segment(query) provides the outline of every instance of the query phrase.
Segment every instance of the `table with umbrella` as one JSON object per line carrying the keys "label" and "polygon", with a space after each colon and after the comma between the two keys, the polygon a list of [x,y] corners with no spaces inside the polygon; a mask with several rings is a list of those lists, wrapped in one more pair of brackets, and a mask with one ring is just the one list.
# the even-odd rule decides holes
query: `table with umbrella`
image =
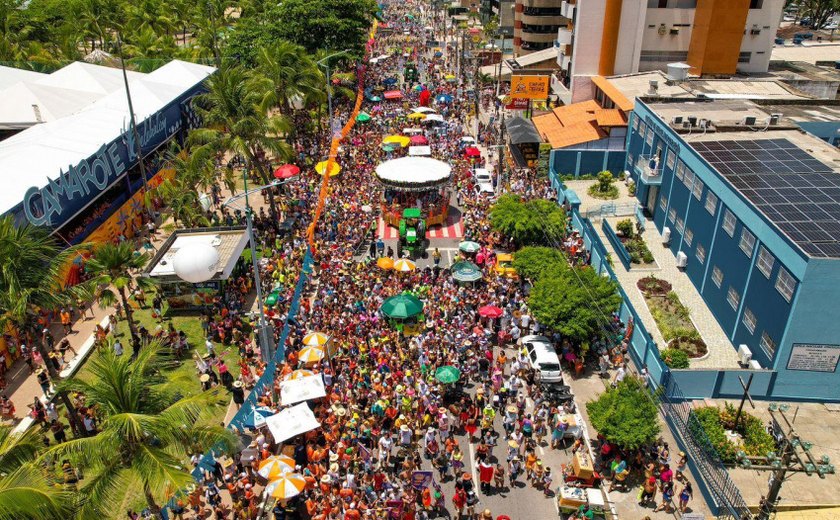
{"label": "table with umbrella", "polygon": [[487,305],[482,307],[478,311],[480,316],[485,318],[496,319],[502,317],[503,311],[500,307],[492,305]]}
{"label": "table with umbrella", "polygon": [[458,247],[459,251],[470,254],[474,254],[478,252],[481,248],[480,244],[476,243],[477,242],[467,240],[460,243]]}
{"label": "table with umbrella", "polygon": [[392,258],[388,257],[381,257],[376,262],[378,267],[384,270],[390,270],[394,268],[394,262]]}
{"label": "table with umbrella", "polygon": [[380,310],[393,326],[405,334],[414,334],[419,333],[422,315],[424,305],[422,301],[413,295],[407,293],[403,293],[391,297],[385,300],[381,306]]}
{"label": "table with umbrella", "polygon": [[462,262],[457,262],[450,267],[450,273],[455,280],[461,282],[474,282],[482,279],[483,275],[481,269],[476,265],[468,261],[460,261]]}

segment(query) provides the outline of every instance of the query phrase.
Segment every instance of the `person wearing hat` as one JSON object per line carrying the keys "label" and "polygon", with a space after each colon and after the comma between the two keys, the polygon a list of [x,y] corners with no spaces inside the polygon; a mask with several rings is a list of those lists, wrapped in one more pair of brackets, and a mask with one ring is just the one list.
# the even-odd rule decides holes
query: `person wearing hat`
{"label": "person wearing hat", "polygon": [[236,405],[237,409],[241,408],[242,404],[244,404],[244,385],[241,380],[237,380],[233,382],[231,393],[233,401]]}
{"label": "person wearing hat", "polygon": [[45,396],[49,397],[50,393],[51,381],[49,376],[47,372],[43,367],[39,367],[36,371],[36,377],[39,384]]}
{"label": "person wearing hat", "polygon": [[491,509],[486,509],[479,515],[479,520],[493,520],[493,516],[490,510]]}

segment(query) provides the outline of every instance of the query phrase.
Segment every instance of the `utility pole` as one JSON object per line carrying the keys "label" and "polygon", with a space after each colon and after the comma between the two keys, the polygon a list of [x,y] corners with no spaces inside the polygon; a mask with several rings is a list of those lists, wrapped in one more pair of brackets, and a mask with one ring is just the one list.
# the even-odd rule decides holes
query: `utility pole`
{"label": "utility pole", "polygon": [[749,377],[748,382],[745,384],[743,380],[739,375],[738,379],[744,391],[738,410],[736,414],[734,423],[736,428],[737,428],[743,408],[746,400],[748,399],[753,409],[756,408],[750,394],[749,393],[749,389],[753,380],[754,374],[751,373]]}

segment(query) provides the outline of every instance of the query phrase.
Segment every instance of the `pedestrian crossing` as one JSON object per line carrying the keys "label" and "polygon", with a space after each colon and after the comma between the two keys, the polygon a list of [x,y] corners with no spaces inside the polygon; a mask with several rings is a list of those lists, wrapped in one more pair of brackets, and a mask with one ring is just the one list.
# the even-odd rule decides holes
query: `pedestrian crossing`
{"label": "pedestrian crossing", "polygon": [[[458,239],[464,237],[463,225],[459,216],[450,215],[446,222],[446,226],[434,226],[426,231],[426,238],[431,239],[449,238],[454,239]],[[377,237],[386,240],[397,239],[399,235],[399,230],[395,227],[387,225],[381,217],[378,222]]]}

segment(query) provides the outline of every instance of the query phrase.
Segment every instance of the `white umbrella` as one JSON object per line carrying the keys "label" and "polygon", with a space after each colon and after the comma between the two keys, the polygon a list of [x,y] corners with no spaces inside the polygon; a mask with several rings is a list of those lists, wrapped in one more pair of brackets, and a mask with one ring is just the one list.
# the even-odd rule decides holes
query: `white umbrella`
{"label": "white umbrella", "polygon": [[428,107],[418,107],[413,109],[413,112],[418,113],[437,113],[435,112],[437,111],[432,108]]}
{"label": "white umbrella", "polygon": [[438,114],[428,114],[424,122],[445,122],[444,117]]}

